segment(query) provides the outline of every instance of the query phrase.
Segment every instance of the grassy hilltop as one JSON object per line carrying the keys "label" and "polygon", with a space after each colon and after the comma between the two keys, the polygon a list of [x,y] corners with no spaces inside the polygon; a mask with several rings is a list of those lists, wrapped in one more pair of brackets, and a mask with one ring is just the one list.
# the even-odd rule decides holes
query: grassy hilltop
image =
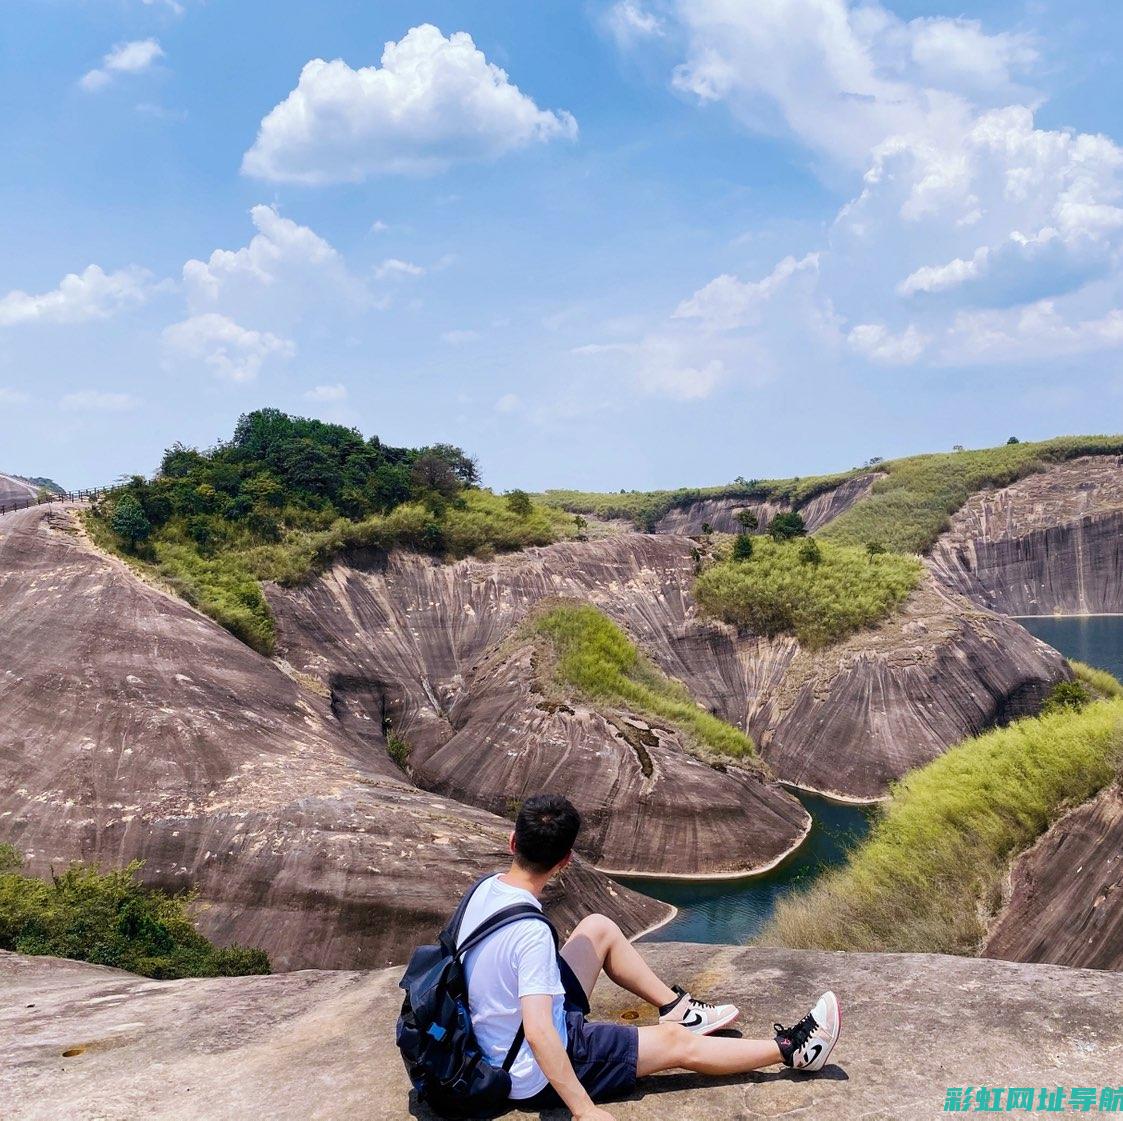
{"label": "grassy hilltop", "polygon": [[841,544],[866,546],[872,542],[892,552],[917,553],[926,551],[946,527],[948,519],[976,492],[992,487],[1003,487],[1051,465],[1084,455],[1123,454],[1123,436],[1070,436],[1036,442],[1012,443],[993,448],[925,454],[874,463],[842,473],[780,480],[739,480],[724,486],[616,494],[550,490],[542,496],[549,503],[573,512],[630,519],[640,528],[650,530],[665,513],[703,499],[731,499],[747,502],[788,502],[796,508],[858,474],[880,472],[870,494],[820,531],[819,537]]}

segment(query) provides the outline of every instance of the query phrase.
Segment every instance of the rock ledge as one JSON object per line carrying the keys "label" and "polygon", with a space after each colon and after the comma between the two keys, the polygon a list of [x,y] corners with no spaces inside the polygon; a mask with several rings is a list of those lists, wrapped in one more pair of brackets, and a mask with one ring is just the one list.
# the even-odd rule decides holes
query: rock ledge
{"label": "rock ledge", "polygon": [[[114,1121],[139,1118],[184,1121],[256,1117],[279,1121],[386,1121],[433,1116],[412,1100],[393,1040],[400,969],[365,972],[302,971],[269,977],[154,982],[119,971],[67,961],[0,953],[0,1099],[6,1121]],[[675,1073],[645,1080],[634,1097],[610,1107],[620,1121],[661,1118],[702,1121],[764,1117],[829,1117],[836,1120],[942,1117],[947,1087],[1115,1087],[1123,1081],[1123,974],[930,955],[831,954],[678,944],[643,947],[657,969],[701,994],[738,1002],[745,1032],[766,1033],[773,1020],[799,1017],[823,988],[834,987],[844,1009],[844,1032],[832,1063],[817,1077],[773,1069],[754,1076],[715,1080]],[[597,1016],[645,1022],[649,1015],[605,981],[593,1001]],[[542,1114],[545,1121],[561,1121],[565,1112]]]}

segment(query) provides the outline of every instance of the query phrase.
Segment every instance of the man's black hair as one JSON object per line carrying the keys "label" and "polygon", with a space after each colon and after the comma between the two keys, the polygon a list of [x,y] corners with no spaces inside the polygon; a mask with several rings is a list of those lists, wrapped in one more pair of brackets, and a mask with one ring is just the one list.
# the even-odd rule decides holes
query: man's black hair
{"label": "man's black hair", "polygon": [[554,867],[571,852],[581,826],[580,814],[564,796],[543,794],[526,799],[519,812],[515,824],[515,860],[524,869],[539,874],[545,873]]}

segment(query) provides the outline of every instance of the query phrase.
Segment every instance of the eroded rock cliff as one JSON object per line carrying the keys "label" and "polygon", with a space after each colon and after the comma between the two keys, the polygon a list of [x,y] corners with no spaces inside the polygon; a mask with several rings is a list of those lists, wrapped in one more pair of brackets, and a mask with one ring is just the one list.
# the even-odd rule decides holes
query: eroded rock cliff
{"label": "eroded rock cliff", "polygon": [[[98,553],[81,538],[71,511],[34,508],[0,518],[0,837],[22,851],[33,874],[80,858],[117,866],[142,858],[144,880],[175,890],[196,884],[201,892],[200,927],[212,939],[264,947],[279,969],[386,964],[440,926],[462,888],[504,858],[508,825],[499,818],[417,789],[380,753],[352,735],[333,717],[328,701],[303,687],[185,603],[139,581],[125,566]],[[620,888],[584,864],[577,864],[549,906],[563,929],[590,909],[604,909],[634,933],[667,915],[664,905]]]}
{"label": "eroded rock cliff", "polygon": [[984,953],[988,956],[1027,962],[1044,961],[1091,968],[1123,970],[1123,785],[1117,783],[1058,820],[1033,846],[1019,857],[1011,868],[1009,901],[990,930]]}
{"label": "eroded rock cliff", "polygon": [[[283,655],[299,670],[322,680],[332,693],[336,709],[378,739],[384,720],[418,752],[419,772],[427,783],[451,782],[465,796],[482,801],[516,795],[464,777],[475,767],[496,767],[492,757],[518,751],[544,719],[525,699],[517,709],[469,702],[476,668],[542,598],[557,596],[592,602],[621,624],[664,671],[684,682],[699,703],[729,722],[750,729],[779,779],[844,796],[870,799],[884,794],[887,783],[972,732],[1031,710],[1053,683],[1068,675],[1062,658],[1015,623],[979,609],[927,581],[895,620],[829,650],[808,654],[793,639],[765,640],[699,617],[691,591],[696,571],[691,540],[671,535],[630,534],[595,541],[563,543],[487,562],[470,559],[447,565],[404,553],[336,566],[304,589],[269,589]],[[572,770],[591,791],[610,790],[625,764],[638,784],[641,764],[612,734],[597,748],[556,760],[558,774]],[[563,731],[559,720],[553,732],[568,754],[593,728]],[[720,833],[713,837],[711,862],[693,871],[727,869]],[[715,771],[706,781],[720,802],[730,779]],[[510,761],[492,773],[508,782],[518,768]],[[505,683],[528,692],[530,685],[514,671]],[[769,795],[778,817],[784,813],[778,792]],[[656,802],[641,807],[646,815],[665,812]],[[639,858],[643,833],[630,825]],[[752,836],[754,815],[746,807],[745,830]],[[679,856],[671,850],[666,870],[676,870]],[[637,812],[618,797],[617,812]],[[771,851],[762,844],[757,864]]]}
{"label": "eroded rock cliff", "polygon": [[[434,1120],[434,1114],[413,1099],[393,1038],[400,969],[365,973],[304,971],[283,976],[154,982],[102,967],[0,954],[0,1094],[6,1121],[220,1121],[255,1116],[271,1121]],[[775,1066],[755,1075],[715,1079],[675,1072],[643,1079],[631,1097],[608,1107],[620,1121],[728,1121],[741,1118],[818,1117],[842,1121],[941,1119],[949,1088],[1003,1087],[1066,1088],[1091,1088],[1118,1087],[1123,1054],[1123,974],[915,954],[835,954],[667,944],[643,948],[656,970],[705,997],[736,1002],[744,1034],[769,1036],[774,1019],[788,1022],[801,1015],[823,989],[834,988],[843,1009],[843,1031],[831,1060],[820,1074],[808,1077]],[[594,1017],[649,1025],[654,1014],[604,980],[594,995]],[[541,1113],[552,1121],[569,1117],[560,1109]],[[512,1120],[538,1115],[513,1110]]]}
{"label": "eroded rock cliff", "polygon": [[[672,509],[654,526],[655,532],[685,535],[697,535],[703,532],[703,526],[707,524],[716,532],[735,533],[742,531],[736,515],[747,509],[756,516],[761,527],[766,526],[776,514],[793,510],[793,504],[786,502],[749,502],[727,499],[708,499]],[[879,474],[875,472],[854,477],[838,486],[794,507],[803,518],[809,534],[817,531],[869,493]]]}
{"label": "eroded rock cliff", "polygon": [[974,495],[952,519],[950,529],[939,539],[928,560],[942,582],[985,606],[1012,615],[1123,612],[1123,459],[1112,457],[1082,457],[1028,477],[1008,487]]}

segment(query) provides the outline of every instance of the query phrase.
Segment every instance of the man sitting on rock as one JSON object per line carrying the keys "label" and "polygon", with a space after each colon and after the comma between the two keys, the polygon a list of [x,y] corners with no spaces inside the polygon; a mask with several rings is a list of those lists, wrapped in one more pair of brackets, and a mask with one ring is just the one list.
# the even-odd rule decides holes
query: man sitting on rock
{"label": "man sitting on rock", "polygon": [[[822,1069],[838,1037],[842,1017],[834,993],[824,993],[811,1011],[790,1029],[776,1025],[772,1041],[710,1035],[736,1021],[739,1011],[732,1005],[712,1005],[660,980],[611,919],[595,913],[581,920],[557,956],[550,928],[538,919],[526,918],[500,929],[465,956],[471,1018],[476,1038],[493,1065],[502,1064],[522,1022],[526,1039],[510,1068],[512,1099],[535,1109],[565,1103],[577,1121],[613,1121],[610,1114],[593,1103],[632,1092],[638,1078],[669,1069],[685,1069],[713,1076],[743,1073],[780,1063],[808,1072]],[[489,916],[518,902],[537,905],[547,882],[568,865],[581,823],[577,809],[563,796],[538,795],[524,802],[509,842],[514,859],[508,871],[481,882],[469,899],[457,937],[461,943]],[[602,971],[618,985],[659,1010],[659,1025],[641,1027],[587,1020],[581,1010],[590,995]]]}

